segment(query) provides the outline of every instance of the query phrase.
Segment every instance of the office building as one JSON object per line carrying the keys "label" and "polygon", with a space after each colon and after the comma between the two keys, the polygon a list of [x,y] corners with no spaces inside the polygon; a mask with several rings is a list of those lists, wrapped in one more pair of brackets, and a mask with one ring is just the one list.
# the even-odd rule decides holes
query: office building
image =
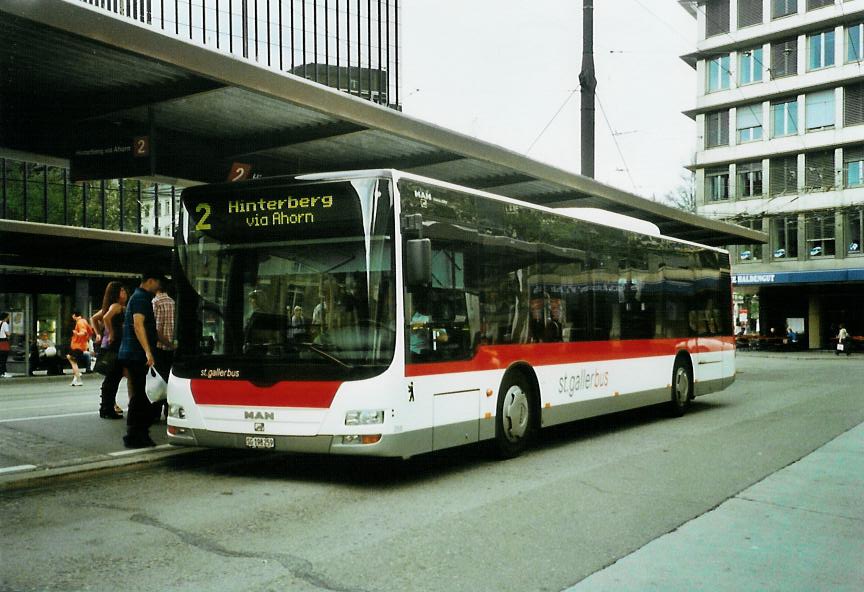
{"label": "office building", "polygon": [[733,222],[769,233],[769,244],[732,246],[737,321],[752,332],[783,334],[789,325],[802,336],[803,347],[815,348],[831,347],[841,322],[856,336],[864,333],[864,91],[864,0],[699,0],[680,3],[694,18],[698,33],[696,51],[683,57],[697,72],[696,107],[686,113],[697,121],[697,150],[692,168],[695,173],[697,210],[701,215]]}

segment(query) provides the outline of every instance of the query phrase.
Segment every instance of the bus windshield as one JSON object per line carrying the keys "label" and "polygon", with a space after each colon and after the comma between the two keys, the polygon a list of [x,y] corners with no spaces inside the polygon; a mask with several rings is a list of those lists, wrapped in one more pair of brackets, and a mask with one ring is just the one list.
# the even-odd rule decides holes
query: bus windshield
{"label": "bus windshield", "polygon": [[177,239],[178,276],[178,349],[175,373],[185,377],[238,378],[267,383],[322,377],[360,378],[380,373],[391,362],[395,345],[395,281],[393,247],[393,206],[388,181],[373,179],[298,185],[253,184],[207,192],[187,191],[183,198],[184,222]]}

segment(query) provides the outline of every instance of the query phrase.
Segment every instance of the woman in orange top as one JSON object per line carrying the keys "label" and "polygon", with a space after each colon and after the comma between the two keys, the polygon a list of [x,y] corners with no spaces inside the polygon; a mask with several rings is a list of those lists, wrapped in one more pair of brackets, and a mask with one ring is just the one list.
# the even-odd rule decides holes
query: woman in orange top
{"label": "woman in orange top", "polygon": [[81,373],[79,368],[79,364],[86,364],[85,352],[87,351],[92,330],[88,322],[83,317],[79,311],[74,311],[71,316],[75,322],[75,326],[72,333],[72,338],[70,346],[70,353],[67,357],[73,370],[73,379],[70,386],[82,386]]}

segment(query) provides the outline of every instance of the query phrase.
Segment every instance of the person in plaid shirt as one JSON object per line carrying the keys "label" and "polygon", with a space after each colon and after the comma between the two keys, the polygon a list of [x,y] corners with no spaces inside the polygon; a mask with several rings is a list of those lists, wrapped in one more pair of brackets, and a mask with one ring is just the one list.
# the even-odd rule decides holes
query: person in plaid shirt
{"label": "person in plaid shirt", "polygon": [[[157,292],[152,301],[153,310],[156,322],[157,336],[157,341],[155,353],[155,368],[167,383],[173,362],[175,307],[175,302],[167,293],[166,280]],[[166,400],[155,406],[154,416],[158,419],[163,409],[167,420],[168,406]]]}

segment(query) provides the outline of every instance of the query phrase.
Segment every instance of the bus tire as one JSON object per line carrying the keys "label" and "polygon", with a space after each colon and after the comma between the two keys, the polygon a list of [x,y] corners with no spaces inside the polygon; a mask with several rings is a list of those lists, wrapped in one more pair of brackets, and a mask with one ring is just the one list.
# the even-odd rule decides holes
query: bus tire
{"label": "bus tire", "polygon": [[532,386],[530,381],[523,372],[509,372],[501,385],[497,401],[495,429],[495,449],[498,457],[502,459],[513,458],[520,455],[527,447],[533,435],[536,423]]}
{"label": "bus tire", "polygon": [[689,360],[686,356],[680,355],[676,359],[673,368],[671,390],[671,399],[669,404],[670,414],[674,417],[679,417],[683,416],[693,397],[693,390],[694,384],[692,367]]}

